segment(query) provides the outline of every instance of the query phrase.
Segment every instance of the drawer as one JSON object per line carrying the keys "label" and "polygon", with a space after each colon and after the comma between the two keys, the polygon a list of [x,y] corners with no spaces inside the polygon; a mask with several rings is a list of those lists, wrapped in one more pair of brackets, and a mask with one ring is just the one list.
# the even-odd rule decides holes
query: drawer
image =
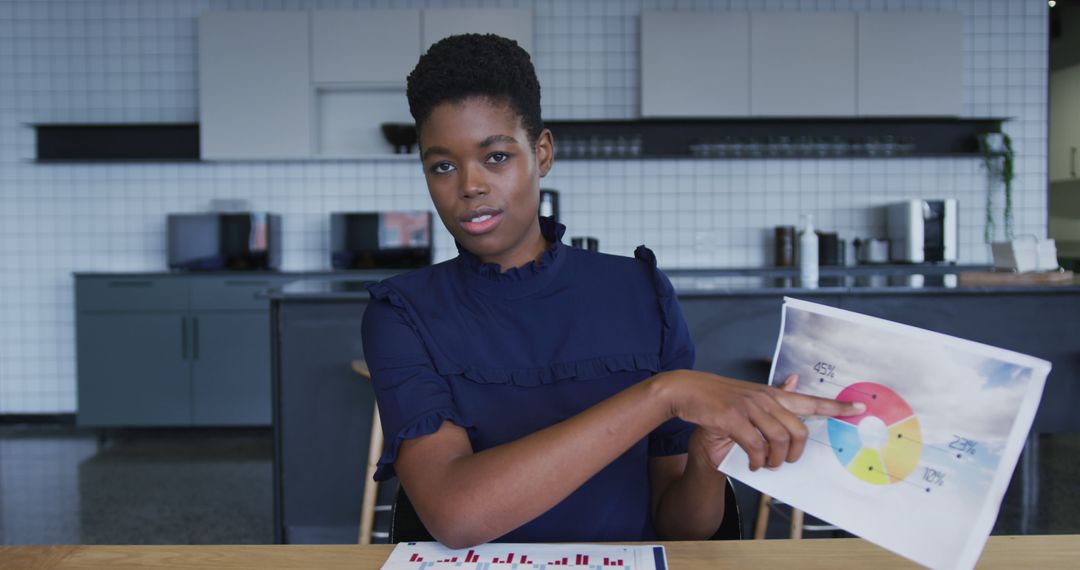
{"label": "drawer", "polygon": [[131,277],[97,277],[76,279],[76,307],[78,311],[184,311],[188,310],[190,288],[187,280],[173,277]]}
{"label": "drawer", "polygon": [[268,289],[282,285],[296,278],[280,276],[238,276],[234,277],[199,277],[191,280],[191,310],[269,310],[269,299],[257,296]]}

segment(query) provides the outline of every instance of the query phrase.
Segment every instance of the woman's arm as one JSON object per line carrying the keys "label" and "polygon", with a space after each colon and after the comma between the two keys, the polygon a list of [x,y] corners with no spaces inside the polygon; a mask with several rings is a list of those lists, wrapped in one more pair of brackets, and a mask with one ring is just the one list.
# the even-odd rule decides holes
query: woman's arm
{"label": "woman's arm", "polygon": [[805,430],[792,432],[788,426],[803,426],[795,414],[844,415],[862,413],[851,404],[784,392],[774,388],[699,372],[680,370],[660,373],[560,423],[509,443],[474,454],[464,429],[447,422],[435,433],[403,442],[394,466],[427,529],[441,542],[452,548],[467,547],[497,538],[548,511],[663,422],[676,416],[695,424],[713,440],[731,439],[749,452],[752,470],[764,465],[775,467],[789,458],[789,450],[800,450],[805,442]]}
{"label": "woman's arm", "polygon": [[[701,452],[706,445],[702,440],[708,437],[703,430],[696,429],[690,439],[688,453],[669,456],[651,458],[649,468],[651,489],[653,524],[659,538],[665,540],[706,540],[715,534],[721,523],[725,510],[726,477],[713,466],[705,453]],[[727,446],[734,445],[730,439]]]}
{"label": "woman's arm", "polygon": [[[734,445],[733,440],[699,428],[691,435],[687,454],[653,458],[650,462],[650,475],[654,526],[660,538],[679,540],[706,540],[719,529],[725,510],[726,476],[718,471],[717,467]],[[807,433],[802,423],[785,425],[791,436],[785,461],[795,461],[801,455]],[[793,373],[785,381],[781,389],[787,392],[795,392],[798,379]],[[766,464],[775,468],[776,460],[773,456]]]}

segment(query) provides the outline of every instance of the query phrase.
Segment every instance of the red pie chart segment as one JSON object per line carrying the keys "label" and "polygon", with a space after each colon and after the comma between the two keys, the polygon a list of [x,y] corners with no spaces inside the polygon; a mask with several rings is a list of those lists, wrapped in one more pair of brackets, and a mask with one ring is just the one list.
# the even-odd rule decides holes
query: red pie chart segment
{"label": "red pie chart segment", "polygon": [[854,416],[834,417],[837,420],[857,425],[867,416],[877,417],[888,426],[892,425],[913,415],[913,410],[900,396],[891,390],[879,384],[868,382],[860,382],[849,385],[837,396],[836,400],[848,402],[863,402],[866,406],[866,411],[862,414]]}

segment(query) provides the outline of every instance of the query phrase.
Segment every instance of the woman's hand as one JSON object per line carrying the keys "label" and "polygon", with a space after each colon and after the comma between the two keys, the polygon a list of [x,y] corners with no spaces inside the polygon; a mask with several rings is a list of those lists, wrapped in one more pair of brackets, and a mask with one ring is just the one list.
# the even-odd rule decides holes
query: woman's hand
{"label": "woman's hand", "polygon": [[691,440],[691,456],[706,457],[714,467],[720,464],[733,445],[738,444],[749,455],[751,471],[761,467],[778,468],[784,461],[793,462],[800,457],[806,445],[807,429],[799,417],[812,415],[835,416],[857,415],[865,411],[864,404],[842,402],[795,393],[798,379],[794,373],[786,379],[781,389],[691,370],[678,370],[661,374],[672,415],[699,426]]}

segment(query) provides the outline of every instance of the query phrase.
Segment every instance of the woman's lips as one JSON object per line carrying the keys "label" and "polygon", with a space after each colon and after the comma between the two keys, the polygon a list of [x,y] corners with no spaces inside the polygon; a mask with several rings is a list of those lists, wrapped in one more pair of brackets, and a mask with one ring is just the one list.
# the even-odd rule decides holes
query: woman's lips
{"label": "woman's lips", "polygon": [[464,221],[460,223],[466,232],[472,235],[481,235],[491,231],[501,222],[502,213],[500,212],[491,215],[482,221]]}

